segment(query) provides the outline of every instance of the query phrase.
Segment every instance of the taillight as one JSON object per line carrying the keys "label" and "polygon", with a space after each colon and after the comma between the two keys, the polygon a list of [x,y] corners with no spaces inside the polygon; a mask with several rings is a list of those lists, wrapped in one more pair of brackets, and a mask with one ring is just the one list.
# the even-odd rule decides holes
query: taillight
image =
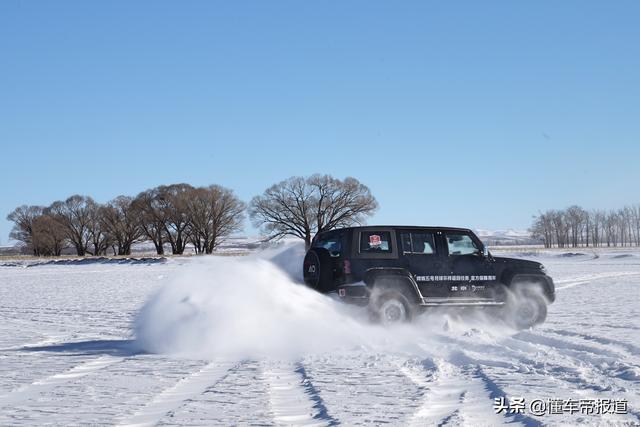
{"label": "taillight", "polygon": [[345,274],[351,274],[351,265],[350,260],[344,260],[343,263],[343,270]]}

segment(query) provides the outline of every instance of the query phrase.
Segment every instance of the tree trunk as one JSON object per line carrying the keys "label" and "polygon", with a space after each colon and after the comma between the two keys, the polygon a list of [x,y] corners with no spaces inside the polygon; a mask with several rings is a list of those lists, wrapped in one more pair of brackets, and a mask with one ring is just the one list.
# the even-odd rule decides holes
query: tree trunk
{"label": "tree trunk", "polygon": [[163,243],[162,239],[158,240],[159,241],[154,240],[154,244],[156,249],[157,255],[164,255],[164,250]]}
{"label": "tree trunk", "polygon": [[305,251],[307,251],[310,249],[311,243],[311,237],[310,232],[307,232],[305,235],[305,240],[304,238],[305,244]]}

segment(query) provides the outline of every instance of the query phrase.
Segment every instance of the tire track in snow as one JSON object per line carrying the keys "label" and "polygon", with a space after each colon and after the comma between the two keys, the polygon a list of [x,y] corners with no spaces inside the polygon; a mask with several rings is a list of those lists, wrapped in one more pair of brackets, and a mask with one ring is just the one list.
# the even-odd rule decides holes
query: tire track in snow
{"label": "tire track in snow", "polygon": [[179,408],[169,413],[159,421],[159,425],[168,426],[199,425],[211,426],[250,425],[273,425],[273,415],[270,410],[269,389],[262,372],[261,362],[249,358],[233,367],[212,386],[207,388],[203,393],[196,395],[185,401]]}
{"label": "tire track in snow", "polygon": [[621,370],[631,372],[636,371],[640,372],[640,367],[634,361],[628,360],[630,357],[628,353],[599,348],[592,345],[586,345],[560,338],[539,334],[532,332],[522,332],[511,338],[521,341],[543,346],[553,351],[578,363],[582,369],[589,368],[594,371],[600,372],[600,374],[608,379],[618,378],[634,382],[638,381],[638,374],[630,378],[624,378],[623,376],[615,375],[615,373]]}
{"label": "tire track in snow", "polygon": [[[603,376],[613,380],[618,380],[619,386],[626,389],[628,384],[631,389],[640,381],[640,361],[638,348],[631,344],[622,341],[609,339],[586,334],[575,333],[568,331],[550,331],[548,332],[563,337],[572,337],[583,340],[596,343],[609,348],[616,347],[620,350],[620,354],[614,358],[607,358],[598,356],[594,357],[588,355],[578,360],[588,362],[594,371],[600,372]],[[638,405],[640,408],[640,400]]]}
{"label": "tire track in snow", "polygon": [[548,337],[530,332],[522,332],[511,338],[524,342],[544,346],[547,354],[552,353],[554,360],[568,360],[573,366],[568,370],[556,372],[565,376],[554,375],[554,377],[576,385],[579,391],[587,389],[603,394],[605,398],[611,398],[612,394],[617,398],[624,398],[628,403],[629,408],[628,412],[640,422],[640,405],[640,395],[632,392],[633,388],[638,382],[637,367],[625,365],[620,362],[617,354],[601,350],[594,347],[575,343],[562,339]]}
{"label": "tire track in snow", "polygon": [[350,351],[324,355],[308,355],[304,360],[305,375],[312,383],[316,393],[321,399],[329,414],[339,423],[350,426],[363,425],[405,425],[407,421],[420,405],[422,392],[418,386],[399,370],[398,356],[394,356],[387,353],[364,354],[360,351]]}
{"label": "tire track in snow", "polygon": [[311,399],[316,403],[316,406],[319,412],[319,416],[330,421],[330,425],[337,425],[339,424],[338,420],[334,419],[329,413],[318,391],[312,382],[304,366],[301,361],[298,362],[296,372],[299,372],[303,379],[303,384],[305,388],[310,395]]}
{"label": "tire track in snow", "polygon": [[[626,398],[629,403],[629,414],[640,421],[640,414],[633,408],[638,407],[638,395],[628,394],[634,387],[616,379],[612,374],[595,368],[590,362],[585,362],[572,356],[557,351],[552,347],[541,347],[529,342],[513,339],[505,343],[504,348],[510,351],[518,350],[525,354],[535,352],[541,360],[529,359],[527,364],[521,366],[519,373],[526,375],[518,381],[512,381],[512,375],[513,369],[502,369],[496,366],[485,365],[482,369],[501,372],[502,382],[509,388],[514,387],[522,397],[530,393],[523,387],[523,383],[536,388],[546,390],[546,396],[535,396],[537,397],[584,398],[588,399],[601,398]],[[619,421],[629,422],[619,417]],[[517,365],[517,361],[513,361],[514,365]],[[525,362],[524,356],[521,360]]]}
{"label": "tire track in snow", "polygon": [[[558,352],[552,348],[542,348],[536,344],[511,338],[497,342],[496,346],[443,336],[439,338],[450,347],[454,346],[458,349],[447,360],[463,369],[477,368],[475,375],[484,381],[493,398],[504,396],[514,396],[525,397],[531,394],[530,387],[537,389],[543,388],[554,392],[543,397],[557,397],[557,391],[562,390],[572,393],[569,397],[577,395],[581,398],[602,398],[625,397],[629,403],[629,412],[631,417],[640,418],[636,408],[637,396],[627,393],[634,388],[610,378],[610,374],[594,371],[593,365],[600,365],[599,361],[584,363],[578,359]],[[539,425],[537,419],[530,417],[522,418],[523,414],[508,414],[512,417],[518,417],[519,421],[527,425]],[[463,423],[462,413],[452,414],[451,422]],[[513,371],[526,375],[517,381],[513,381]],[[615,418],[619,421],[629,422],[627,417]],[[603,381],[607,382],[603,388]],[[594,376],[599,379],[594,381]],[[558,384],[552,387],[552,383]],[[499,373],[498,378],[494,377]],[[567,420],[561,422],[571,422]]]}
{"label": "tire track in snow", "polygon": [[563,336],[573,337],[577,337],[581,338],[585,340],[595,342],[607,346],[611,345],[623,348],[632,355],[636,356],[640,356],[640,347],[626,342],[614,339],[588,334],[578,333],[565,330],[555,329],[545,329],[545,332],[549,332],[555,334]]}
{"label": "tire track in snow", "polygon": [[179,408],[196,396],[200,395],[215,385],[226,376],[231,369],[236,368],[243,363],[223,362],[211,362],[203,368],[180,380],[177,383],[158,394],[140,410],[125,419],[118,422],[119,426],[139,427],[155,425],[159,422],[166,416]]}
{"label": "tire track in snow", "polygon": [[614,273],[598,273],[566,279],[559,280],[555,281],[555,291],[567,289],[577,286],[581,285],[588,284],[596,280],[615,278],[619,277],[638,276],[640,275],[640,273],[636,272],[618,272]]}
{"label": "tire track in snow", "polygon": [[[498,415],[493,409],[494,399],[508,395],[498,385],[485,374],[481,367],[481,363],[469,357],[463,351],[456,351],[446,360],[438,358],[424,360],[422,370],[402,370],[413,381],[426,389],[422,405],[419,410],[415,412],[411,420],[411,425],[421,426],[428,425],[444,426],[450,425],[487,426],[501,425],[516,422],[526,426],[541,426],[540,422],[523,414],[506,412]],[[431,350],[421,345],[426,351]]]}
{"label": "tire track in snow", "polygon": [[[19,330],[32,332],[34,329],[42,333],[50,332],[59,335],[63,332],[67,335],[72,335],[76,333],[92,333],[100,336],[105,329],[121,332],[125,335],[130,328],[127,324],[134,314],[111,311],[62,309],[58,310],[44,307],[23,308],[6,306],[0,306],[0,317],[5,324],[9,324]],[[122,322],[121,326],[117,322]]]}
{"label": "tire track in snow", "polygon": [[[532,396],[537,398],[544,397],[557,397],[558,390],[563,390],[562,383],[585,386],[590,381],[581,373],[579,368],[571,370],[575,377],[576,381],[566,378],[559,378],[556,373],[566,373],[565,369],[553,364],[541,363],[545,366],[540,373],[537,368],[531,373],[529,378],[521,378],[515,383],[512,378],[513,369],[509,369],[507,363],[496,363],[492,360],[486,360],[470,354],[466,349],[462,349],[450,355],[450,361],[460,367],[464,371],[471,372],[473,376],[482,380],[492,399],[514,396],[531,398],[529,387],[543,385],[548,389],[553,391],[553,395],[543,396]],[[566,425],[576,420],[560,419],[538,418],[522,413],[511,413],[507,412],[503,414],[507,423],[518,422],[526,426],[539,426],[551,422]],[[571,388],[582,398],[598,398],[592,392],[598,388],[586,386],[582,389]],[[624,416],[613,415],[606,419],[610,424],[625,423],[629,425],[635,425]],[[633,407],[633,400],[628,396],[624,396],[630,402],[629,415],[640,420],[638,413]],[[456,423],[463,423],[465,419],[456,413],[454,419]],[[605,398],[621,398],[617,392],[603,396]],[[551,381],[559,384],[553,388],[549,383]],[[516,386],[514,393],[510,393],[509,388]],[[496,371],[503,373],[496,378]],[[552,371],[548,371],[549,366],[553,366]],[[473,422],[468,425],[475,425]],[[611,389],[606,391],[611,393]],[[480,357],[487,354],[483,353]]]}
{"label": "tire track in snow", "polygon": [[[505,390],[504,390],[486,374],[479,364],[476,364],[475,376],[479,378],[484,382],[485,386],[489,393],[489,397],[493,402],[497,399],[508,395]],[[514,421],[518,422],[528,427],[539,426],[543,425],[541,422],[524,414],[518,413],[505,412],[504,415],[505,419],[510,423]]]}
{"label": "tire track in snow", "polygon": [[329,426],[338,425],[337,421],[330,416],[320,396],[308,377],[304,367],[301,363],[269,362],[263,364],[263,375],[269,387],[270,404],[276,424],[291,426]]}
{"label": "tire track in snow", "polygon": [[517,340],[510,338],[502,338],[496,342],[489,343],[483,342],[474,336],[469,337],[473,339],[465,339],[442,335],[435,336],[449,348],[457,348],[458,352],[468,356],[484,367],[505,369],[511,371],[531,373],[542,375],[548,375],[549,371],[569,373],[578,376],[578,370],[565,364],[559,364],[547,357],[540,358],[541,349],[530,342]]}
{"label": "tire track in snow", "polygon": [[433,398],[432,389],[436,387],[439,373],[437,364],[430,358],[421,360],[417,363],[411,360],[399,365],[399,370],[413,382],[419,389],[422,403],[411,416],[408,421],[408,426],[425,426],[432,412]]}
{"label": "tire track in snow", "polygon": [[103,369],[109,366],[124,360],[122,357],[102,356],[95,359],[77,365],[65,371],[36,381],[30,384],[21,387],[3,396],[0,396],[0,407],[11,406],[23,401],[32,399],[50,391],[60,385],[72,380],[74,380]]}
{"label": "tire track in snow", "polygon": [[[601,328],[614,329],[635,330],[640,330],[640,327],[631,325],[623,325],[605,324],[602,324],[597,326]],[[594,327],[594,324],[592,323],[577,322],[575,325],[589,328]]]}
{"label": "tire track in snow", "polygon": [[583,344],[574,342],[559,338],[549,336],[530,331],[521,331],[511,337],[512,339],[545,346],[557,350],[562,350],[564,351],[568,350],[613,358],[619,357],[620,353],[607,349],[602,349],[589,344]]}

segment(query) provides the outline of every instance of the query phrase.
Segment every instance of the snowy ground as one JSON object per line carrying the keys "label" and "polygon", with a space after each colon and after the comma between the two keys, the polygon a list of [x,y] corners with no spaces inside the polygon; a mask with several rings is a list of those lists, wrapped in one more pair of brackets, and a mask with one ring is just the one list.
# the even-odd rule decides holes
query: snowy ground
{"label": "snowy ground", "polygon": [[[422,317],[415,325],[387,330],[362,321],[360,314],[296,285],[270,262],[253,257],[174,260],[152,264],[45,265],[30,267],[0,267],[0,425],[76,425],[81,424],[158,425],[499,425],[509,423],[528,425],[640,425],[640,252],[616,251],[563,255],[554,251],[511,255],[542,260],[556,281],[557,297],[544,326],[518,333],[488,322],[481,316],[454,317],[439,313]],[[627,400],[629,414],[585,415],[579,413],[536,416],[529,412],[529,403],[535,399],[581,400],[586,408],[591,399]],[[494,398],[525,398],[525,413],[495,413]],[[299,261],[289,251],[276,257],[276,262],[290,270]]]}

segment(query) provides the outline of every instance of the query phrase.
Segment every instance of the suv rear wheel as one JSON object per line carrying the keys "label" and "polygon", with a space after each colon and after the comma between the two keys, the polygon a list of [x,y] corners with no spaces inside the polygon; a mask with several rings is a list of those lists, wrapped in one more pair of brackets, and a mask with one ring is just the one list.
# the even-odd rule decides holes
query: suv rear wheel
{"label": "suv rear wheel", "polygon": [[385,325],[405,323],[411,321],[413,317],[413,308],[410,302],[401,292],[393,290],[384,291],[379,295],[375,297],[370,308],[373,319]]}

